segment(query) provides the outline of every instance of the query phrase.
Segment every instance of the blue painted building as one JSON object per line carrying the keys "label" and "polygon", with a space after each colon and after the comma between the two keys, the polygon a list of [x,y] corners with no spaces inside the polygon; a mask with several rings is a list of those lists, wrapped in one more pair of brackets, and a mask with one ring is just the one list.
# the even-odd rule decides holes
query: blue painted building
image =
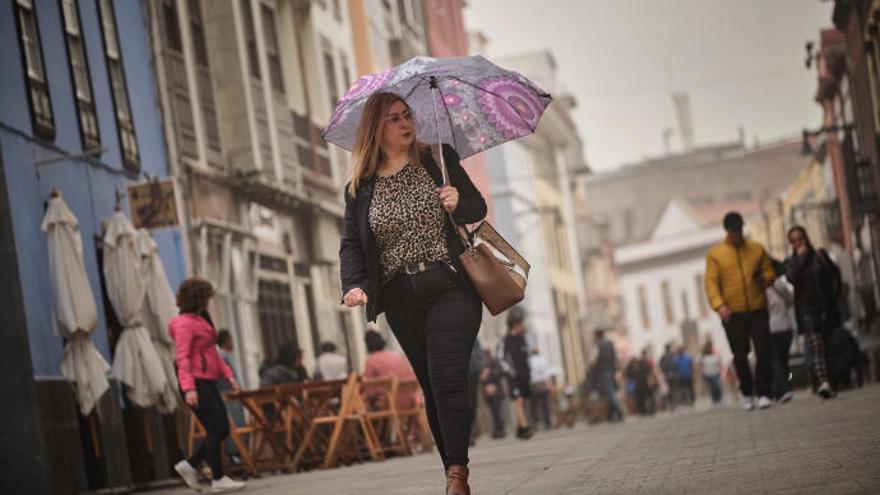
{"label": "blue painted building", "polygon": [[[117,0],[0,0],[0,237],[0,309],[3,320],[0,332],[0,398],[5,404],[0,415],[0,437],[17,438],[28,446],[19,458],[15,478],[0,481],[0,493],[57,493],[84,490],[85,475],[69,480],[78,467],[69,454],[72,440],[79,449],[82,418],[66,416],[73,392],[60,377],[59,366],[63,350],[63,340],[53,333],[50,284],[46,238],[40,227],[50,189],[56,186],[79,221],[86,267],[101,322],[92,337],[100,353],[111,363],[111,356],[96,244],[102,233],[101,222],[114,212],[115,191],[124,192],[126,182],[168,175],[168,164],[151,62],[149,33],[141,2]],[[185,276],[180,234],[176,228],[154,232],[171,284],[175,287]],[[103,430],[103,470],[109,472],[115,460],[107,457],[122,440],[114,439],[109,426]],[[111,424],[114,416],[112,405],[99,407],[101,423]],[[101,484],[114,485],[131,483],[110,473]],[[106,151],[83,157],[102,147]]]}

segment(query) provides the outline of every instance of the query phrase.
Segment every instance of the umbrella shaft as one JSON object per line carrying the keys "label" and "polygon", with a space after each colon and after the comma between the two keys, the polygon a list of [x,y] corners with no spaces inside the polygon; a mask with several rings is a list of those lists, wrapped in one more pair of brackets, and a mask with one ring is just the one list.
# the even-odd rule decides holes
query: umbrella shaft
{"label": "umbrella shaft", "polygon": [[431,88],[435,122],[435,126],[437,130],[438,143],[437,144],[439,149],[440,161],[443,182],[444,186],[449,184],[447,170],[445,164],[445,158],[443,153],[441,133],[438,110],[437,97],[439,90],[435,83]]}

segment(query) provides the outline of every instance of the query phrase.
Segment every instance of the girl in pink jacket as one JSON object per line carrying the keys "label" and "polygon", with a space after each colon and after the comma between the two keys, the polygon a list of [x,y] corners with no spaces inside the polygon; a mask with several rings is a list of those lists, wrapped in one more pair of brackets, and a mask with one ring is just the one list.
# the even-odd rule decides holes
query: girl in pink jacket
{"label": "girl in pink jacket", "polygon": [[193,277],[184,281],[178,289],[177,304],[181,313],[169,322],[169,332],[176,345],[176,363],[179,386],[186,402],[206,430],[206,437],[189,459],[181,460],[174,468],[190,488],[200,491],[199,483],[196,469],[203,459],[212,470],[212,491],[217,492],[237,490],[245,487],[243,482],[233,480],[223,474],[220,449],[229,434],[229,422],[224,404],[217,387],[217,380],[226,380],[234,393],[239,391],[239,386],[230,368],[220,356],[216,348],[217,335],[207,310],[208,304],[214,293],[211,284],[204,279]]}

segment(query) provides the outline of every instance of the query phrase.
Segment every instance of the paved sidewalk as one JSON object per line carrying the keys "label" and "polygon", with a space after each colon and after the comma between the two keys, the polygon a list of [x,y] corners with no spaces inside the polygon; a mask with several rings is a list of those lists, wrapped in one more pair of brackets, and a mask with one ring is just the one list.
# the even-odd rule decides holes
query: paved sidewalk
{"label": "paved sidewalk", "polygon": [[[826,402],[802,393],[790,403],[762,411],[746,412],[732,406],[700,411],[665,414],[650,419],[630,418],[623,424],[586,427],[583,422],[573,429],[538,434],[530,441],[484,440],[471,451],[472,490],[475,495],[512,494],[591,494],[784,493],[811,494],[880,493],[880,385],[845,393],[835,400]],[[268,495],[283,494],[442,494],[445,485],[439,460],[433,453],[330,470],[253,479],[243,493]],[[158,493],[181,494],[192,493],[182,488]]]}

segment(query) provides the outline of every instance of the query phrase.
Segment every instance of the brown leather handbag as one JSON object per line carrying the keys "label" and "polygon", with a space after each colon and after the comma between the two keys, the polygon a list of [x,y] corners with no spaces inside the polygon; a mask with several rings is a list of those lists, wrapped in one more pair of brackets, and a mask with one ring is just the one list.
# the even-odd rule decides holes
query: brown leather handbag
{"label": "brown leather handbag", "polygon": [[512,307],[523,299],[530,265],[489,223],[484,221],[469,235],[464,226],[456,226],[465,248],[459,259],[473,286],[492,315],[496,315]]}
{"label": "brown leather handbag", "polygon": [[[459,259],[474,288],[493,316],[505,311],[519,302],[524,298],[530,265],[488,222],[483,221],[472,231],[468,231],[466,227],[458,224],[450,213],[448,214],[463,244],[464,250]],[[435,162],[440,164],[445,182],[448,175],[442,155],[435,144],[431,149]]]}

